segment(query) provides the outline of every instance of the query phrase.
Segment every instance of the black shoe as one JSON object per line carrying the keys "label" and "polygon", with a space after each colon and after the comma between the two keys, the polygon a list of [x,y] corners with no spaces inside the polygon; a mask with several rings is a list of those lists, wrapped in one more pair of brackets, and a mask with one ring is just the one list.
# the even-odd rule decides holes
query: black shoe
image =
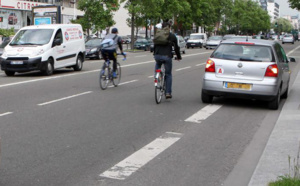
{"label": "black shoe", "polygon": [[173,96],[169,93],[166,94],[166,99],[171,99],[172,97]]}

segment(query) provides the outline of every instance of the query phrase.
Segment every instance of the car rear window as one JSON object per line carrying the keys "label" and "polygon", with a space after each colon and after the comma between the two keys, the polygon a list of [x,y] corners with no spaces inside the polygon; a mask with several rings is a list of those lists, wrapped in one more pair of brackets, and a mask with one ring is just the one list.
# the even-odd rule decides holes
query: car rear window
{"label": "car rear window", "polygon": [[216,58],[228,60],[246,61],[267,62],[275,62],[275,60],[271,47],[267,46],[253,45],[244,44],[246,45],[236,44],[221,44],[214,52],[211,56],[212,58]]}

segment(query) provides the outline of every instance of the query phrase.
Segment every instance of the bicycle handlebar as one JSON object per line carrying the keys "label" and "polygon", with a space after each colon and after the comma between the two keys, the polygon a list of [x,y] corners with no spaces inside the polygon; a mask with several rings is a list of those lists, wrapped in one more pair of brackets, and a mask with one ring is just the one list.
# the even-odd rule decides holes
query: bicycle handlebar
{"label": "bicycle handlebar", "polygon": [[124,53],[117,53],[117,55],[123,55],[124,56],[123,61],[127,60],[126,59],[126,55],[127,57],[126,52],[122,52]]}

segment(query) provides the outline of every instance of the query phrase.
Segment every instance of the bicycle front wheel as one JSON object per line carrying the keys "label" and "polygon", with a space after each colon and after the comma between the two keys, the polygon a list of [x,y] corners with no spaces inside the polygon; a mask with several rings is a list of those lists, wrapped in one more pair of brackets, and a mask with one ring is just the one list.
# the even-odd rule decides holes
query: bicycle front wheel
{"label": "bicycle front wheel", "polygon": [[109,77],[109,72],[108,68],[105,68],[103,73],[100,72],[103,70],[100,70],[99,82],[100,86],[101,89],[104,90],[107,88],[110,80]]}
{"label": "bicycle front wheel", "polygon": [[116,72],[117,76],[116,78],[113,78],[113,84],[115,87],[118,86],[119,82],[120,84],[121,76],[121,67],[120,63],[117,63],[117,68]]}
{"label": "bicycle front wheel", "polygon": [[163,74],[160,72],[156,75],[157,81],[155,88],[155,100],[158,105],[161,101],[164,93],[164,81]]}

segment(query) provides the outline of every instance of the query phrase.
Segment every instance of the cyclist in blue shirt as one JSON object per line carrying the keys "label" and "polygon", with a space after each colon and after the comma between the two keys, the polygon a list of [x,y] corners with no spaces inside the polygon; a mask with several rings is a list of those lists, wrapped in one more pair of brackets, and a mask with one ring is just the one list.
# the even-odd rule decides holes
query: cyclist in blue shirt
{"label": "cyclist in blue shirt", "polygon": [[[123,53],[122,41],[121,37],[118,36],[118,30],[117,28],[113,28],[111,32],[111,34],[107,34],[103,40],[103,42],[102,43],[109,40],[113,41],[112,44],[103,45],[103,47],[101,50],[102,56],[106,62],[107,59],[113,60],[113,77],[116,78],[117,76],[116,72],[117,66],[117,50],[119,46],[119,48],[121,52],[121,54],[125,56],[124,51]],[[105,65],[103,65],[101,73],[104,73],[104,69]]]}

